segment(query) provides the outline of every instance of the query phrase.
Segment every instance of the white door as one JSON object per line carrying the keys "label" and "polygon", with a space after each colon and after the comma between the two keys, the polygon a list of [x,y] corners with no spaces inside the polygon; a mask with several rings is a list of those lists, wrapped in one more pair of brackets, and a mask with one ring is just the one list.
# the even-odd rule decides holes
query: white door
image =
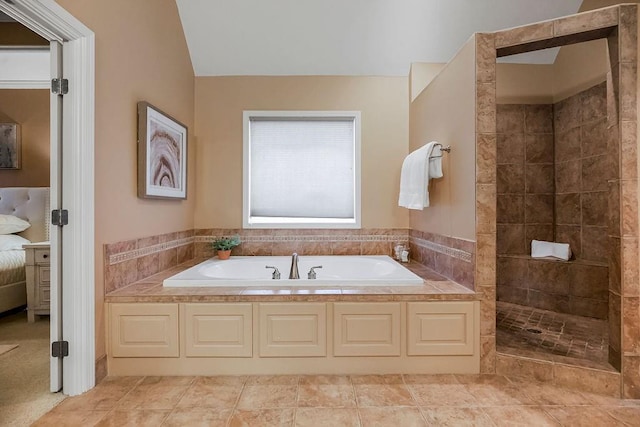
{"label": "white door", "polygon": [[[63,96],[52,92],[50,98],[50,210],[62,209],[62,110]],[[50,290],[50,338],[51,344],[63,341],[62,330],[62,253],[63,227],[51,225],[50,230],[51,275]],[[55,392],[62,390],[62,374],[63,362],[61,357],[53,357],[50,352],[50,391]],[[62,78],[62,44],[53,40],[50,44],[51,72],[52,78]]]}

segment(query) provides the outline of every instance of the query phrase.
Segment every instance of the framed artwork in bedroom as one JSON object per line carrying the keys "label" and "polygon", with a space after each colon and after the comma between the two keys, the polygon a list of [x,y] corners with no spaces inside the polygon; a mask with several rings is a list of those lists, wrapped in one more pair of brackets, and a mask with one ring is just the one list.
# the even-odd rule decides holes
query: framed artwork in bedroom
{"label": "framed artwork in bedroom", "polygon": [[143,198],[168,199],[186,199],[187,193],[187,127],[172,117],[146,102],[139,102],[137,106],[138,118],[138,197]]}
{"label": "framed artwork in bedroom", "polygon": [[16,170],[21,168],[21,151],[20,128],[19,124],[15,123],[0,123],[0,169],[12,169]]}

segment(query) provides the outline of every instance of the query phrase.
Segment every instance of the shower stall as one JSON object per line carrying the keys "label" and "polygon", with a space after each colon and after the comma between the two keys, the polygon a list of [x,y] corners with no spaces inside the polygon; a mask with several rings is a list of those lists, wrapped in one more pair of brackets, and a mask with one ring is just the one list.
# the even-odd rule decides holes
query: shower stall
{"label": "shower stall", "polygon": [[[606,79],[556,102],[541,104],[513,103],[497,105],[497,292],[496,335],[498,352],[534,356],[574,364],[619,368],[621,338],[611,335],[620,330],[618,313],[611,313],[620,303],[612,303],[617,296],[610,284],[619,283],[613,275],[619,275],[620,246],[610,229],[618,224],[619,200],[618,138],[615,126],[610,126],[609,117]],[[535,240],[569,243],[573,254],[569,261],[530,258],[531,242]]]}

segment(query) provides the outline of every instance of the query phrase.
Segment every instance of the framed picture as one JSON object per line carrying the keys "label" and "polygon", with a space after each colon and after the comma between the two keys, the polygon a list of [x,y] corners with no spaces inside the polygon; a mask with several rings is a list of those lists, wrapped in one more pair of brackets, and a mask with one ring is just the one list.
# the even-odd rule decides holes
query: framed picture
{"label": "framed picture", "polygon": [[21,151],[20,130],[20,126],[15,123],[0,123],[0,169],[21,169]]}
{"label": "framed picture", "polygon": [[170,116],[146,102],[137,103],[138,117],[138,197],[145,198],[172,199],[186,199],[187,191],[187,127]]}

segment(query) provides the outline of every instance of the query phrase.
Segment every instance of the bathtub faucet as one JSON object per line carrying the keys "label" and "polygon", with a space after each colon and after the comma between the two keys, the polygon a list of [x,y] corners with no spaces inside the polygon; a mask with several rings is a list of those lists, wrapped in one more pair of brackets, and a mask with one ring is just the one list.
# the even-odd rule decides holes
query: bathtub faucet
{"label": "bathtub faucet", "polygon": [[292,255],[292,260],[290,272],[289,277],[289,279],[299,279],[298,264],[298,254],[294,252]]}

